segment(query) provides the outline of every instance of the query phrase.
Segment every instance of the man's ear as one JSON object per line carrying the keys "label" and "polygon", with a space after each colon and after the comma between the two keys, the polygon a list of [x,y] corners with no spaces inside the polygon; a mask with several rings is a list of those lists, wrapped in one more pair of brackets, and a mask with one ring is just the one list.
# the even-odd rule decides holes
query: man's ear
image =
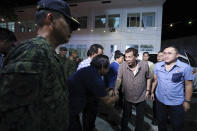
{"label": "man's ear", "polygon": [[136,61],[138,59],[139,55],[137,55],[136,57]]}
{"label": "man's ear", "polygon": [[47,25],[49,25],[53,24],[54,19],[53,18],[53,14],[52,13],[48,13],[46,17],[46,21],[45,21]]}
{"label": "man's ear", "polygon": [[177,59],[180,55],[178,52],[176,55]]}

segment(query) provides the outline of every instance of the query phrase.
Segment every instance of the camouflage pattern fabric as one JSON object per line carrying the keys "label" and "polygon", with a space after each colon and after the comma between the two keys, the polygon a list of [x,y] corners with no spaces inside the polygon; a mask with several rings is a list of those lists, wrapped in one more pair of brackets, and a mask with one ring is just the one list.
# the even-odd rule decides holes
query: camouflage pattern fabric
{"label": "camouflage pattern fabric", "polygon": [[52,47],[48,44],[46,40],[40,36],[37,37],[22,43],[13,50],[10,51],[6,57],[3,69],[0,75],[0,130],[3,131],[66,131],[68,126],[68,90],[66,86],[66,79],[64,73],[64,68],[60,62],[59,58]]}
{"label": "camouflage pattern fabric", "polygon": [[72,60],[69,58],[68,58],[65,63],[64,66],[65,64],[65,72],[64,70],[66,78],[66,79],[70,79],[69,78],[74,72],[76,72],[78,66],[76,61]]}
{"label": "camouflage pattern fabric", "polygon": [[62,57],[59,53],[58,56],[60,59],[62,64],[66,64],[64,63],[66,62],[68,58],[66,56]]}

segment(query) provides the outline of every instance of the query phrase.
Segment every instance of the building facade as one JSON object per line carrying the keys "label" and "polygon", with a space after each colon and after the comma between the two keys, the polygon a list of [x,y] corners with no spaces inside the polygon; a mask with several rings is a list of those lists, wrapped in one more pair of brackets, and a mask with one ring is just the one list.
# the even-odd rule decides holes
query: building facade
{"label": "building facade", "polygon": [[[126,48],[132,47],[136,48],[140,52],[149,51],[147,52],[153,53],[158,52],[161,47],[162,14],[163,5],[165,0],[111,0],[107,1],[94,1],[75,3],[70,3],[72,15],[81,22],[81,28],[74,32],[73,33],[71,39],[68,44],[62,45],[60,46],[66,46],[68,49],[73,48],[77,49],[81,58],[87,57],[86,52],[90,45],[95,44],[99,44],[103,45],[104,49],[104,53],[110,57],[114,51],[118,49],[124,52]],[[16,11],[18,18],[17,22],[12,23],[15,33],[19,40],[22,40],[30,38],[36,35],[36,25],[34,21],[35,6],[31,6],[27,7],[17,8]],[[6,22],[1,22],[0,26],[5,26],[5,23],[7,24],[7,28],[10,28]]]}

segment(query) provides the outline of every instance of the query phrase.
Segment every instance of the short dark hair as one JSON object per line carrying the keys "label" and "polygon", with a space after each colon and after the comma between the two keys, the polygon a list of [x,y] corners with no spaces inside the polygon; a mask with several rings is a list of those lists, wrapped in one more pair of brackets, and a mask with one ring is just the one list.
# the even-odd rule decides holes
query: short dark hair
{"label": "short dark hair", "polygon": [[104,68],[106,68],[104,69],[108,68],[110,63],[109,64],[109,60],[108,56],[101,54],[96,56],[95,56],[91,62],[91,64],[90,65],[94,67],[98,70]]}
{"label": "short dark hair", "polygon": [[60,47],[60,49],[58,50],[63,51],[67,51],[67,48],[65,47]]}
{"label": "short dark hair", "polygon": [[169,46],[164,49],[165,50],[167,48],[174,48],[174,49],[178,55],[179,51],[178,48],[177,48],[174,46]]}
{"label": "short dark hair", "polygon": [[134,48],[128,48],[127,50],[126,48],[125,54],[131,52],[133,52],[133,55],[136,57],[138,57],[138,50]]}
{"label": "short dark hair", "polygon": [[53,17],[55,18],[53,19],[57,19],[64,16],[62,15],[58,12],[50,10],[38,10],[37,12],[36,10],[35,19],[36,23],[39,27],[43,27],[45,23],[45,21],[44,21],[48,13],[51,13],[55,15]]}
{"label": "short dark hair", "polygon": [[143,52],[143,57],[145,54],[149,55],[149,53],[147,52]]}
{"label": "short dark hair", "polygon": [[103,46],[99,44],[94,44],[92,45],[91,45],[88,51],[87,55],[92,56],[93,54],[97,54],[98,52],[98,50],[99,48],[103,50]]}
{"label": "short dark hair", "polygon": [[90,55],[90,51],[88,49],[87,54],[88,58]]}
{"label": "short dark hair", "polygon": [[114,58],[115,60],[121,57],[122,56],[123,56],[125,55],[118,50],[116,51],[115,52]]}
{"label": "short dark hair", "polygon": [[11,31],[5,28],[1,28],[0,26],[0,40],[3,40],[1,41],[5,40],[11,42],[16,42],[17,40],[17,39],[14,33]]}

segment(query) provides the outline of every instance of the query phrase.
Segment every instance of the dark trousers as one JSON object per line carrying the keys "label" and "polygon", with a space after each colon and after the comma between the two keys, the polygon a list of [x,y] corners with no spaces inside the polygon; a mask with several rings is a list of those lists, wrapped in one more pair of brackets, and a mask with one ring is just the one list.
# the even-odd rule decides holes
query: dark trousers
{"label": "dark trousers", "polygon": [[167,131],[167,120],[169,115],[170,119],[170,122],[172,126],[173,130],[174,131],[183,131],[184,129],[184,109],[182,103],[181,105],[171,106],[165,105],[157,100],[156,102],[157,112],[158,127],[159,131]]}
{"label": "dark trousers", "polygon": [[96,118],[98,111],[98,106],[99,102],[98,99],[96,99],[88,101],[88,103],[84,109],[82,114],[83,130],[84,131],[91,131],[95,128],[95,124]]}
{"label": "dark trousers", "polygon": [[145,103],[146,105],[145,101],[138,103],[132,103],[125,100],[124,99],[123,114],[121,125],[121,131],[127,131],[129,118],[131,117],[132,110],[132,106],[135,106],[136,108],[136,122],[135,122],[136,124],[135,131],[143,131],[144,115],[145,107]]}
{"label": "dark trousers", "polygon": [[153,101],[153,120],[156,120],[157,116],[157,113],[156,108],[157,110],[156,105],[156,98],[155,96],[155,101]]}
{"label": "dark trousers", "polygon": [[82,129],[80,121],[79,114],[73,114],[71,112],[69,117],[70,117],[69,127],[68,131],[82,131]]}

